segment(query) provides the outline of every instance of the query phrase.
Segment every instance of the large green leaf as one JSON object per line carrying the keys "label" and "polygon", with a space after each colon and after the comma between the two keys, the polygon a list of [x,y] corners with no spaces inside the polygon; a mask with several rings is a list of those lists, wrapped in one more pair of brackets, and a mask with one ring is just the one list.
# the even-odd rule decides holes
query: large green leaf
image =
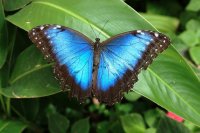
{"label": "large green leaf", "polygon": [[[37,25],[53,23],[64,25],[80,31],[90,38],[96,38],[91,28],[92,27],[96,34],[100,33],[101,40],[104,40],[113,35],[123,32],[136,29],[146,29],[155,30],[154,27],[135,11],[126,5],[123,1],[115,0],[103,0],[99,1],[89,0],[81,1],[83,0],[72,0],[74,1],[66,0],[35,0],[34,2],[15,14],[7,18],[8,21],[23,29],[28,30]],[[198,78],[183,58],[179,55],[175,49],[172,46],[157,58],[147,71],[140,73],[139,80],[135,87],[136,92],[150,99],[165,108],[189,120],[198,125],[200,125],[200,87],[200,83]],[[41,67],[35,71],[34,67],[30,68],[29,74],[19,73],[18,78],[15,82],[16,84],[21,82],[21,86],[17,90],[23,92],[16,95],[26,95],[26,97],[33,97],[45,95],[45,93],[50,94],[45,86],[46,86],[48,82],[48,86],[54,87],[55,81],[51,80],[51,82],[48,81],[51,75],[49,70],[46,66],[46,64],[41,64]],[[37,87],[42,89],[38,89],[37,93],[30,93],[28,87],[29,88],[36,89]],[[17,89],[14,87],[8,92],[4,91],[5,95]],[[109,20],[104,28],[103,27],[107,20]],[[60,92],[57,87],[54,91]],[[15,97],[15,95],[6,95],[8,96]],[[20,69],[25,69],[22,65]],[[45,75],[45,79],[40,77]],[[23,78],[26,82],[22,82]],[[29,83],[29,86],[25,85]],[[23,90],[28,90],[28,91],[21,91]],[[38,76],[31,76],[36,75]]]}
{"label": "large green leaf", "polygon": [[199,121],[200,111],[199,95],[200,93],[200,83],[196,76],[192,75],[193,72],[191,68],[187,66],[186,62],[183,60],[181,56],[177,56],[174,50],[173,49],[169,49],[163,54],[159,56],[161,57],[157,59],[151,66],[148,70],[149,71],[143,71],[139,76],[139,80],[141,81],[137,83],[135,87],[135,91],[150,99],[166,109],[171,111],[184,118],[189,120],[196,124],[200,125],[200,119]]}
{"label": "large green leaf", "polygon": [[59,86],[53,75],[52,76],[51,64],[46,64],[46,63],[41,55],[41,53],[33,46],[32,46],[28,48],[23,52],[20,55],[17,59],[10,81],[10,86],[1,90],[1,93],[8,97],[23,98],[38,97],[50,95],[56,93],[60,92]]}
{"label": "large green leaf", "polygon": [[22,133],[22,131],[28,126],[22,122],[18,121],[8,120],[0,120],[0,133]]}
{"label": "large green leaf", "polygon": [[11,11],[19,9],[23,7],[27,4],[31,2],[33,0],[13,0],[15,1],[11,0],[5,0],[3,1],[4,3],[4,7],[6,11]]}
{"label": "large green leaf", "polygon": [[0,0],[0,67],[1,69],[6,59],[7,52],[8,48],[8,41],[7,30],[5,18],[4,11],[2,3],[2,0]]}
{"label": "large green leaf", "polygon": [[[16,14],[7,18],[8,21],[18,26],[23,29],[28,30],[38,25],[49,23],[58,24],[64,25],[70,27],[84,33],[86,35],[91,38],[95,37],[93,30],[100,34],[100,39],[106,39],[112,35],[130,30],[133,30],[138,28],[143,29],[153,29],[151,25],[144,23],[144,19],[135,12],[129,7],[121,1],[114,1],[116,0],[106,1],[107,0],[100,1],[84,0],[86,1],[77,0],[73,1],[67,0],[56,0],[58,1],[50,0],[36,0],[31,4],[24,8]],[[92,8],[88,8],[88,4],[90,7]],[[106,22],[106,26],[103,28]],[[124,26],[118,26],[122,24]],[[91,26],[93,29],[92,31]]]}

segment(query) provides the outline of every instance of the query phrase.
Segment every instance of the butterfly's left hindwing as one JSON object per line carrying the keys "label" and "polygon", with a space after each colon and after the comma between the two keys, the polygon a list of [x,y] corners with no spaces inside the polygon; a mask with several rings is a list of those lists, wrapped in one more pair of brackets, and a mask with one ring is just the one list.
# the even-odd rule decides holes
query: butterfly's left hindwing
{"label": "butterfly's left hindwing", "polygon": [[100,101],[108,104],[112,104],[118,101],[120,101],[123,96],[123,92],[129,91],[133,85],[137,80],[137,76],[141,69],[146,69],[147,67],[153,60],[157,55],[167,48],[171,41],[164,35],[160,33],[149,31],[143,31],[137,30],[139,31],[133,31],[121,34],[114,37],[102,43],[102,45],[100,49],[99,62],[96,85],[97,87],[94,92],[96,96]]}
{"label": "butterfly's left hindwing", "polygon": [[29,36],[33,43],[37,44],[36,45],[49,60],[54,60],[56,63],[54,67],[54,72],[60,81],[62,88],[62,89],[66,89],[67,85],[68,86],[73,89],[71,89],[70,93],[72,97],[77,97],[80,101],[91,95],[92,81],[93,54],[94,56],[92,45],[93,42],[85,36],[78,32],[68,28],[57,25],[42,25],[44,26],[40,26],[33,29],[29,32]]}

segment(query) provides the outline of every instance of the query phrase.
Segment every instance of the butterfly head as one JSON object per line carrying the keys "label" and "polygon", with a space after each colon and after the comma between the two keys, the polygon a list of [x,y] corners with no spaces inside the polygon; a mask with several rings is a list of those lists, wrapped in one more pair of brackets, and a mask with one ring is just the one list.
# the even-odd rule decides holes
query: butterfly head
{"label": "butterfly head", "polygon": [[95,38],[95,42],[96,44],[100,42],[100,38]]}

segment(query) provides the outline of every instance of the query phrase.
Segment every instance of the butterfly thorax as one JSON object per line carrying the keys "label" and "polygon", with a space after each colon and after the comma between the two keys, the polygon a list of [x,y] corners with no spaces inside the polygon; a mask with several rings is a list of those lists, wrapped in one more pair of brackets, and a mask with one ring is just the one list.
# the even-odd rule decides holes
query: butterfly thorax
{"label": "butterfly thorax", "polygon": [[99,50],[101,43],[100,42],[100,38],[96,38],[93,46],[94,48],[94,60],[93,64],[94,62],[94,67],[97,66],[98,66],[99,60]]}
{"label": "butterfly thorax", "polygon": [[93,82],[92,80],[93,85],[92,86],[93,88],[97,88],[96,87],[94,83],[96,83],[96,78],[98,69],[99,61],[99,50],[101,43],[100,42],[100,38],[96,38],[94,43],[93,46],[94,50],[93,65]]}
{"label": "butterfly thorax", "polygon": [[96,38],[94,44],[93,48],[94,46],[94,63],[93,61],[95,67],[96,65],[97,67],[99,60],[99,50],[101,43],[100,44],[100,39],[98,38]]}

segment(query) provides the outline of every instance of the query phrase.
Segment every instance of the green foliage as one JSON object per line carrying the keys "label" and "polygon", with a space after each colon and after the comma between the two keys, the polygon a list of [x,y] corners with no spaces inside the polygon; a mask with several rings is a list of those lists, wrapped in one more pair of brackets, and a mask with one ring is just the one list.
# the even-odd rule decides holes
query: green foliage
{"label": "green foliage", "polygon": [[26,124],[20,121],[10,120],[5,120],[1,119],[0,122],[0,132],[3,133],[14,133],[12,132],[16,133],[20,133],[28,126]]}
{"label": "green foliage", "polygon": [[1,69],[6,60],[6,56],[8,51],[8,42],[7,29],[5,19],[4,9],[2,4],[2,0],[0,2],[0,34],[1,32],[0,37],[0,69]]}
{"label": "green foliage", "polygon": [[200,1],[198,0],[191,0],[189,4],[187,5],[186,9],[192,11],[199,11],[200,9],[200,5],[199,7]]}
{"label": "green foliage", "polygon": [[181,123],[179,123],[170,119],[171,118],[163,117],[160,121],[157,129],[157,133],[190,133],[190,131]]}
{"label": "green foliage", "polygon": [[47,64],[44,60],[41,54],[34,46],[30,46],[21,53],[16,60],[15,66],[11,75],[11,77],[9,81],[9,87],[2,89],[2,93],[7,96],[9,97],[24,98],[29,98],[45,96],[60,92],[59,86],[52,73],[52,69],[51,64]]}
{"label": "green foliage", "polygon": [[149,110],[144,113],[144,118],[148,126],[152,128],[157,126],[158,122],[159,120],[160,122],[160,117],[165,115],[165,114],[162,110],[156,109],[151,109],[153,110]]}
{"label": "green foliage", "polygon": [[189,52],[192,59],[195,63],[195,64],[200,65],[200,53],[199,55],[200,50],[200,46],[198,46],[190,48]]}
{"label": "green foliage", "polygon": [[128,133],[144,133],[145,129],[145,126],[142,116],[138,114],[127,114],[129,115],[121,116],[122,127],[123,126],[125,132]]}
{"label": "green foliage", "polygon": [[[179,133],[196,132],[200,131],[200,97],[200,82],[199,78],[200,72],[199,68],[200,62],[200,33],[199,0],[186,0],[182,2],[175,0],[166,1],[162,0],[155,2],[151,0],[142,1],[138,0],[134,2],[130,0],[125,1],[131,6],[120,0],[103,0],[99,1],[89,0],[33,0],[4,0],[0,6],[0,95],[0,132],[39,132],[62,133],[68,132],[77,133],[87,133],[91,132],[104,133],[133,133],[158,133],[162,132],[171,133],[175,132]],[[72,28],[81,32],[90,38],[95,38],[94,32],[98,35],[102,41],[112,36],[122,32],[138,29],[158,30],[169,35],[172,41],[172,45],[165,52],[158,56],[149,68],[139,74],[139,80],[135,85],[132,92],[126,93],[123,101],[110,107],[103,104],[96,103],[94,99],[89,99],[83,104],[79,104],[76,99],[68,99],[66,93],[61,92],[58,82],[52,73],[52,62],[50,65],[44,60],[42,55],[30,41],[27,35],[27,31],[36,26],[49,23],[50,24],[60,24]],[[165,116],[166,110],[171,111],[187,120],[183,123],[179,123]]]}
{"label": "green foliage", "polygon": [[90,118],[85,118],[80,120],[79,120],[75,122],[72,126],[71,133],[88,133],[90,128],[89,119]]}
{"label": "green foliage", "polygon": [[66,132],[69,127],[69,120],[64,116],[56,112],[56,110],[54,106],[53,105],[49,105],[47,114],[48,122],[48,126],[50,133],[66,133]]}
{"label": "green foliage", "polygon": [[176,18],[167,16],[158,15],[154,14],[147,14],[141,13],[142,16],[150,22],[151,22],[152,25],[155,26],[155,29],[156,27],[159,31],[168,33],[171,32],[175,32],[178,26],[179,22],[180,21]]}
{"label": "green foliage", "polygon": [[33,0],[14,0],[16,1],[10,0],[3,0],[4,7],[6,11],[12,11],[17,10],[24,7],[25,6]]}

